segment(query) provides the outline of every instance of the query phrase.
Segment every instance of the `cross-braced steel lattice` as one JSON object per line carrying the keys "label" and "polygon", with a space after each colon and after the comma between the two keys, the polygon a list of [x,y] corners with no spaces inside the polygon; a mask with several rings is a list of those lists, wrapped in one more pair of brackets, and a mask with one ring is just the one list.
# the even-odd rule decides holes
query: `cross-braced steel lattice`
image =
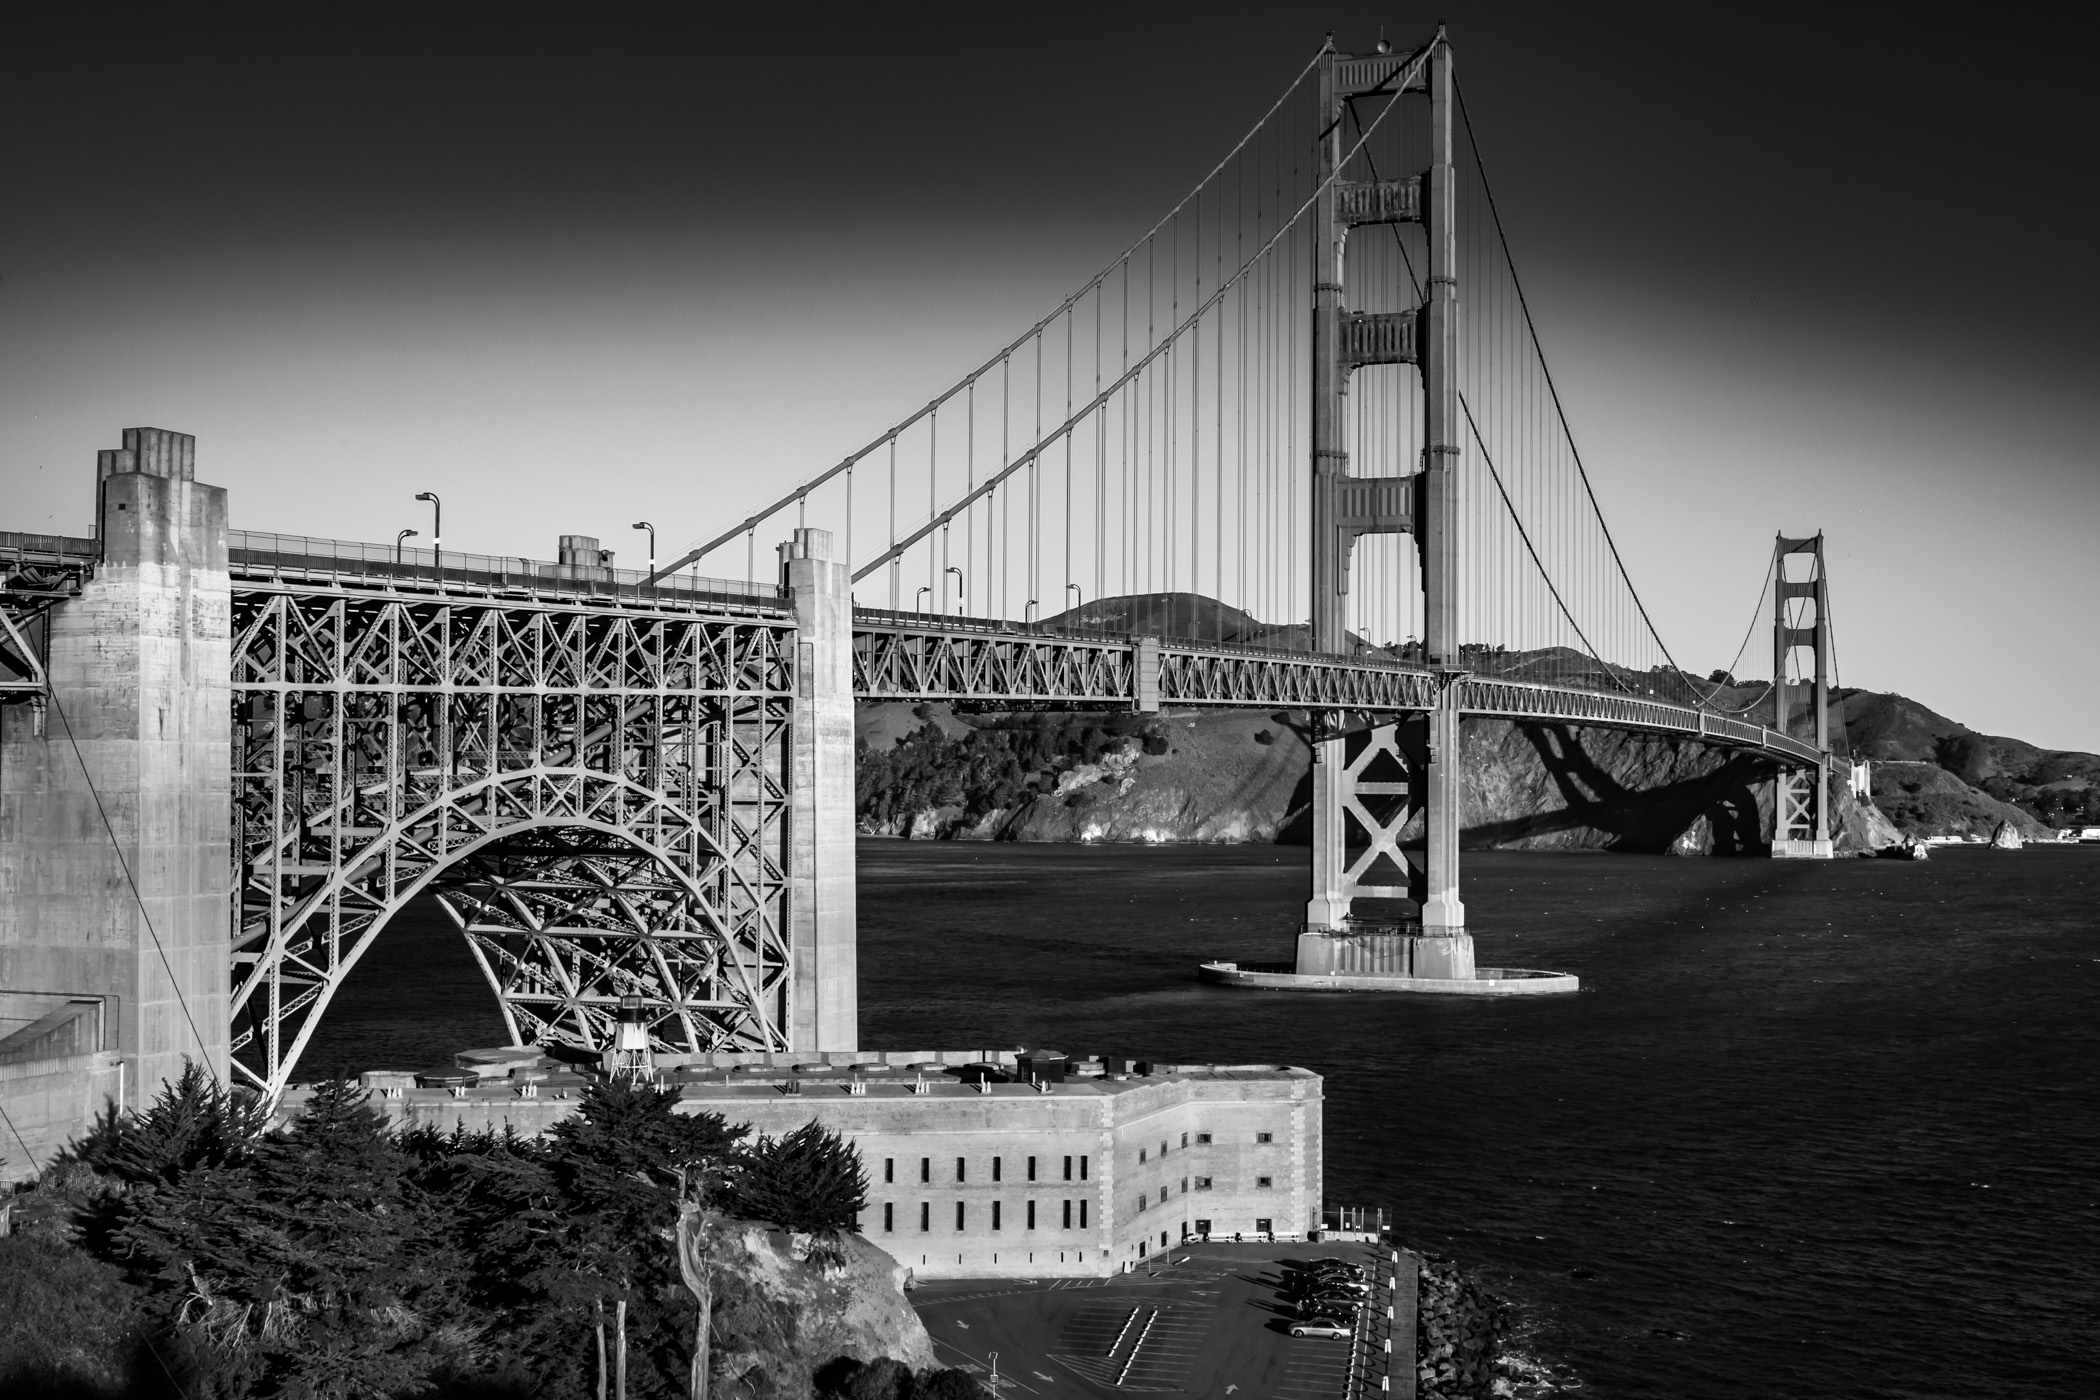
{"label": "cross-braced steel lattice", "polygon": [[234,589],[235,797],[239,903],[234,941],[234,1053],[239,1069],[267,1093],[280,1092],[333,992],[395,911],[427,889],[461,918],[515,1032],[601,1049],[621,994],[649,997],[663,1050],[786,1049],[791,1034],[786,916],[789,732],[793,716],[793,624],[783,610],[610,609],[574,601],[492,596],[414,596],[236,580]]}
{"label": "cross-braced steel lattice", "polygon": [[622,998],[640,996],[654,1040],[683,1051],[703,1051],[726,1045],[781,1043],[778,1009],[785,964],[739,958],[740,949],[720,935],[721,919],[676,870],[627,841],[576,827],[533,830],[465,856],[444,878],[438,900],[466,935],[485,975],[497,991],[514,1043],[611,1045]]}

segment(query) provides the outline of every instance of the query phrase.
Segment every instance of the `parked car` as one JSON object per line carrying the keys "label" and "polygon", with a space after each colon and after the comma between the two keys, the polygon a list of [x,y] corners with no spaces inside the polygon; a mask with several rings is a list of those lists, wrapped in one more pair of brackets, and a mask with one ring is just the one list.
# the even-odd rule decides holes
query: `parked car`
{"label": "parked car", "polygon": [[1304,1267],[1306,1272],[1315,1273],[1337,1272],[1353,1274],[1360,1274],[1365,1271],[1362,1262],[1333,1258],[1324,1258],[1308,1262]]}
{"label": "parked car", "polygon": [[1347,1324],[1329,1317],[1318,1317],[1303,1320],[1292,1324],[1289,1330],[1291,1336],[1297,1338],[1309,1338],[1349,1339],[1353,1336],[1353,1328]]}
{"label": "parked car", "polygon": [[1363,1300],[1359,1298],[1344,1294],[1323,1293],[1298,1299],[1296,1305],[1299,1316],[1305,1318],[1353,1313]]}
{"label": "parked car", "polygon": [[1364,1280],[1353,1276],[1325,1275],[1303,1279],[1298,1286],[1298,1292],[1309,1294],[1317,1292],[1345,1292],[1358,1295],[1368,1294],[1373,1286]]}

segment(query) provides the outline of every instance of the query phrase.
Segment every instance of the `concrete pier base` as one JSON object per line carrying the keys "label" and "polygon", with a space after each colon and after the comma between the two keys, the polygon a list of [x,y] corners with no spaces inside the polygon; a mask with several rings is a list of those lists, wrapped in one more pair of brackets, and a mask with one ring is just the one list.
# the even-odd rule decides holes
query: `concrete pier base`
{"label": "concrete pier base", "polygon": [[1472,938],[1466,933],[1425,933],[1412,928],[1398,930],[1334,931],[1310,929],[1299,934],[1293,971],[1308,976],[1336,975],[1464,980],[1474,977],[1476,970]]}
{"label": "concrete pier base", "polygon": [[1481,996],[1536,995],[1576,992],[1581,988],[1578,976],[1543,970],[1489,967],[1476,968],[1470,977],[1411,976],[1386,974],[1304,973],[1287,964],[1247,964],[1220,961],[1198,965],[1198,975],[1204,982],[1247,990],[1402,992]]}
{"label": "concrete pier base", "polygon": [[1473,940],[1467,933],[1427,932],[1411,928],[1360,931],[1307,929],[1298,935],[1295,963],[1287,965],[1205,963],[1198,970],[1203,980],[1221,985],[1267,990],[1405,991],[1465,995],[1530,995],[1579,990],[1579,979],[1572,975],[1528,969],[1481,968],[1476,965]]}

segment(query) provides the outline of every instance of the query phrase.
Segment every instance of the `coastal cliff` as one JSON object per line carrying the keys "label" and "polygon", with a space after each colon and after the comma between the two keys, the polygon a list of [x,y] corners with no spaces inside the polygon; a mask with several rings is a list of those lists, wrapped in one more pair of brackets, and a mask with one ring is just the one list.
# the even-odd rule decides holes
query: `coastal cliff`
{"label": "coastal cliff", "polygon": [[795,1236],[757,1223],[736,1221],[714,1231],[708,1248],[713,1269],[714,1379],[727,1393],[804,1400],[821,1388],[827,1370],[846,1358],[865,1364],[886,1357],[916,1371],[937,1368],[931,1339],[902,1292],[905,1270],[893,1257],[860,1234],[841,1234],[826,1260],[806,1236]]}

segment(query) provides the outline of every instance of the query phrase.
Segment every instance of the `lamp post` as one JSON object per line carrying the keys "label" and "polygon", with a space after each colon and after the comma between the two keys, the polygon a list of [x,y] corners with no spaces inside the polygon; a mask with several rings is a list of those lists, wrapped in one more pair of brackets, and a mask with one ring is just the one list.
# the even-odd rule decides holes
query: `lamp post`
{"label": "lamp post", "polygon": [[1024,613],[1024,625],[1032,625],[1036,620],[1036,612],[1039,606],[1038,599],[1028,599]]}
{"label": "lamp post", "polygon": [[[963,570],[957,566],[948,566],[944,572],[943,585],[945,590],[946,578],[947,573],[955,575],[958,594],[958,613],[966,612],[966,588]],[[944,613],[946,608],[944,599]]]}
{"label": "lamp post", "polygon": [[631,529],[648,531],[648,568],[644,579],[653,579],[656,572],[656,552],[655,531],[652,523],[645,521],[638,521],[631,525]]}
{"label": "lamp post", "polygon": [[432,537],[435,567],[440,587],[442,587],[442,510],[440,498],[437,493],[425,491],[417,494],[415,500],[431,502],[433,509],[433,532]]}
{"label": "lamp post", "polygon": [[398,531],[394,555],[394,562],[397,567],[402,563],[403,542],[408,538],[419,536],[419,531],[411,528]]}
{"label": "lamp post", "polygon": [[920,586],[915,593],[914,604],[914,612],[924,613],[921,601],[933,592],[931,586]]}

